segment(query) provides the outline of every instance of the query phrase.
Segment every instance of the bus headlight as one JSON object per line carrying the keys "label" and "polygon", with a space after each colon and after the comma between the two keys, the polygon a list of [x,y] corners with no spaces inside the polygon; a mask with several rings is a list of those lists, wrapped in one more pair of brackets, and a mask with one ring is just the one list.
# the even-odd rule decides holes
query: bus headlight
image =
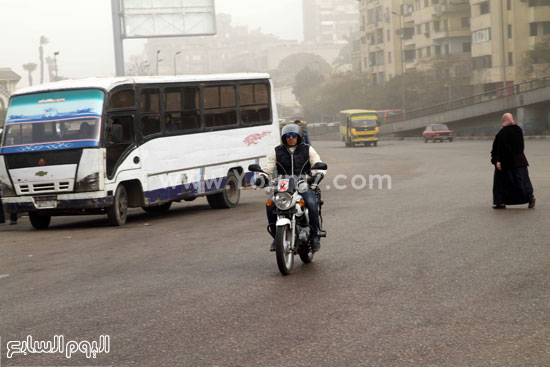
{"label": "bus headlight", "polygon": [[277,208],[281,210],[288,210],[292,205],[292,196],[288,193],[277,193],[274,197],[274,201]]}
{"label": "bus headlight", "polygon": [[[16,193],[13,187],[8,183],[1,181],[0,182],[0,188],[1,196],[4,197],[12,197],[16,196]],[[1,206],[1,202],[0,204]]]}
{"label": "bus headlight", "polygon": [[99,173],[96,172],[85,177],[81,180],[76,183],[76,186],[75,191],[79,192],[86,191],[95,191],[99,190]]}

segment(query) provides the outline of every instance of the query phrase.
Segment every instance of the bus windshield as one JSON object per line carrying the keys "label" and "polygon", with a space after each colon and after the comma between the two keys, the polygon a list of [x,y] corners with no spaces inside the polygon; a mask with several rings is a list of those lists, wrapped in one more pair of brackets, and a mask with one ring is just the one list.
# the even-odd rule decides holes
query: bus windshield
{"label": "bus windshield", "polygon": [[351,119],[352,123],[352,126],[356,127],[363,126],[377,126],[377,116],[378,115],[374,114],[372,116],[368,115],[354,116]]}
{"label": "bus windshield", "polygon": [[2,146],[0,153],[10,153],[78,148],[87,147],[95,147],[99,145],[99,136],[104,93],[99,90],[72,90],[19,96],[13,97],[8,110]]}

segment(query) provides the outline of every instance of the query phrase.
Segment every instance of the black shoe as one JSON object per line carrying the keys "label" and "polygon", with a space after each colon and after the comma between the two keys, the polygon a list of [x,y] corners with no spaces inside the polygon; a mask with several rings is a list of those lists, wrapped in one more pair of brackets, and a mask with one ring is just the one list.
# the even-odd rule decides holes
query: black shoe
{"label": "black shoe", "polygon": [[276,244],[274,239],[271,245],[270,250],[271,252],[275,252],[276,250]]}
{"label": "black shoe", "polygon": [[320,250],[320,242],[319,237],[312,237],[311,240],[311,248],[312,252],[316,252]]}
{"label": "black shoe", "polygon": [[534,208],[535,206],[536,199],[533,197],[530,201],[528,207],[529,208]]}
{"label": "black shoe", "polygon": [[494,209],[505,209],[506,207],[506,205],[504,204],[495,204],[491,207]]}
{"label": "black shoe", "polygon": [[11,220],[10,223],[10,225],[16,225],[17,223],[17,221]]}

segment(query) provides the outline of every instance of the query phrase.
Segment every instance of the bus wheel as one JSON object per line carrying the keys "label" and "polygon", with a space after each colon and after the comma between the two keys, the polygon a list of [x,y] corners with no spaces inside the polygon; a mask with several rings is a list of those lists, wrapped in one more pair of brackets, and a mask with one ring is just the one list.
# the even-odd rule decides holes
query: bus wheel
{"label": "bus wheel", "polygon": [[116,190],[113,205],[109,208],[107,212],[109,224],[113,226],[123,226],[126,222],[128,211],[128,202],[126,189],[123,185],[119,185]]}
{"label": "bus wheel", "polygon": [[221,192],[211,195],[207,195],[207,200],[210,206],[215,209],[220,209],[231,208],[235,207],[238,203],[240,199],[240,185],[236,175],[232,172],[230,172],[227,177],[226,185],[225,189]]}
{"label": "bus wheel", "polygon": [[168,202],[163,204],[154,206],[142,207],[142,208],[145,212],[152,213],[161,213],[165,212],[169,210],[172,204],[172,202]]}
{"label": "bus wheel", "polygon": [[372,145],[376,147],[377,145],[377,141],[375,141],[371,144],[374,144]]}
{"label": "bus wheel", "polygon": [[47,215],[41,215],[37,213],[33,212],[29,212],[29,219],[32,225],[35,229],[47,229],[51,221],[51,216]]}

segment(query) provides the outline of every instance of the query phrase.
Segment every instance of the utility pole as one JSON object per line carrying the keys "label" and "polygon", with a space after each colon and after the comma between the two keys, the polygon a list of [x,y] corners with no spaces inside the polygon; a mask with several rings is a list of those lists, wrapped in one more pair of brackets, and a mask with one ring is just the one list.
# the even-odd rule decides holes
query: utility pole
{"label": "utility pole", "polygon": [[452,98],[451,72],[451,62],[450,58],[451,53],[450,30],[450,20],[449,16],[450,12],[449,5],[449,0],[445,0],[445,4],[447,16],[446,38],[447,42],[447,57],[448,79],[448,101],[451,102]]}
{"label": "utility pole", "polygon": [[398,16],[400,19],[400,36],[401,66],[401,91],[402,109],[402,113],[405,113],[405,63],[404,40],[404,31],[403,16],[395,11],[392,11],[392,14]]}
{"label": "utility pole", "polygon": [[111,0],[112,17],[113,31],[114,49],[115,53],[115,60],[116,76],[125,76],[124,64],[124,60],[123,39],[121,21],[121,7],[120,0]]}
{"label": "utility pole", "polygon": [[174,67],[174,75],[177,75],[176,58],[176,56],[180,54],[181,54],[182,51],[177,51],[174,55],[174,59],[173,63]]}
{"label": "utility pole", "polygon": [[57,56],[59,55],[59,51],[55,51],[54,54],[54,59],[55,81],[58,81],[58,67]]}
{"label": "utility pole", "polygon": [[501,31],[500,33],[502,42],[501,43],[502,53],[501,51],[502,63],[502,74],[503,86],[502,95],[504,96],[508,94],[507,92],[506,69],[506,56],[505,43],[504,12],[504,0],[501,0],[500,3],[501,26]]}
{"label": "utility pole", "polygon": [[159,56],[160,50],[157,50],[156,53],[156,73],[157,77],[159,74],[159,70],[158,65],[160,61],[164,61],[161,59],[159,59]]}

